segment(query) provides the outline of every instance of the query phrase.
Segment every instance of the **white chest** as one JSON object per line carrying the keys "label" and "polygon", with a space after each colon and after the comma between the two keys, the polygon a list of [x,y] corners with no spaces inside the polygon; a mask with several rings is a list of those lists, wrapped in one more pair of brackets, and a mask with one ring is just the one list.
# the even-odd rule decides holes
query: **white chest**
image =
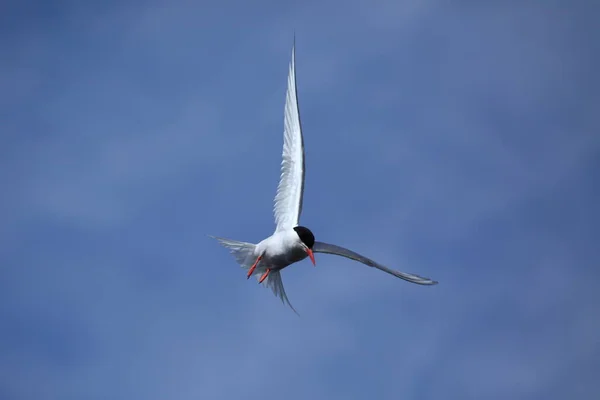
{"label": "white chest", "polygon": [[279,232],[266,239],[259,244],[260,250],[264,251],[262,262],[266,265],[273,269],[281,269],[291,264],[302,260],[308,256],[304,248],[295,231],[289,232]]}

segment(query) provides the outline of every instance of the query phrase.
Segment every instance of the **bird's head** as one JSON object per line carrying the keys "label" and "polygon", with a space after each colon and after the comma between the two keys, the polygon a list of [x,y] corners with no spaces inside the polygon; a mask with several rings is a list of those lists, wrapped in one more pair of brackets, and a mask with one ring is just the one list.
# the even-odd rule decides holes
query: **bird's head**
{"label": "bird's head", "polygon": [[314,234],[307,228],[302,226],[297,226],[293,228],[297,234],[301,242],[304,247],[304,249],[312,261],[313,265],[317,265],[316,264],[312,248],[315,242]]}

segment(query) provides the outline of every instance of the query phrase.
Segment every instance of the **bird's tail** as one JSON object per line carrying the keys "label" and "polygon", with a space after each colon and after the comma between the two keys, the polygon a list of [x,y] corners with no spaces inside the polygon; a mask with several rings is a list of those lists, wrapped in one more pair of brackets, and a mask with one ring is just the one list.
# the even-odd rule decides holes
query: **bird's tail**
{"label": "bird's tail", "polygon": [[220,237],[210,236],[218,241],[223,246],[227,248],[234,257],[239,265],[246,270],[250,268],[256,260],[256,256],[254,254],[256,246],[255,244],[245,242],[237,241]]}
{"label": "bird's tail", "polygon": [[[256,260],[257,256],[255,252],[256,245],[250,243],[237,241],[208,235],[220,242],[220,244],[227,248],[234,257],[240,266],[246,270],[249,270]],[[276,296],[280,298],[283,302],[288,304],[293,311],[298,314],[287,297],[283,284],[280,271],[270,271],[267,277],[262,283],[262,285],[271,289]],[[267,270],[267,267],[260,262],[256,267],[252,275],[259,279],[263,273]]]}

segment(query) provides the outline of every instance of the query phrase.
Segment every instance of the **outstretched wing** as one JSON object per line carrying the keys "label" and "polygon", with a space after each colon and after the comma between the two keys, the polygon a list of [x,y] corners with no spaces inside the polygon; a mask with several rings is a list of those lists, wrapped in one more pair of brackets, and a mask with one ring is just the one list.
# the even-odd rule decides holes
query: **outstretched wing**
{"label": "outstretched wing", "polygon": [[302,209],[305,168],[303,136],[302,135],[296,87],[295,66],[295,42],[294,44],[289,69],[284,121],[284,142],[282,155],[281,174],[274,202],[274,211],[276,226],[276,231],[290,229],[298,225],[299,220]]}
{"label": "outstretched wing", "polygon": [[340,246],[319,242],[315,242],[312,250],[316,253],[323,253],[336,255],[348,258],[362,263],[371,267],[374,267],[404,280],[414,283],[424,285],[434,285],[439,282],[426,278],[424,278],[419,276],[398,271],[388,268],[364,256]]}

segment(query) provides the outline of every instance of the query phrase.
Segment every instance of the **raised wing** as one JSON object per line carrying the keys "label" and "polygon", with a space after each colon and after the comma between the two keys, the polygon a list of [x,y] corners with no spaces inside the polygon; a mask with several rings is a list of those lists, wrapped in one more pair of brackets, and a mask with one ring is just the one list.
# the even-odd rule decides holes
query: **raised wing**
{"label": "raised wing", "polygon": [[274,202],[274,211],[276,226],[276,231],[290,229],[298,225],[299,220],[302,209],[305,170],[304,149],[296,88],[295,67],[295,45],[294,43],[289,69],[284,121],[284,142],[282,155],[281,174]]}
{"label": "raised wing", "polygon": [[362,263],[371,267],[374,267],[404,280],[421,285],[434,285],[439,282],[426,278],[424,278],[419,276],[398,271],[388,268],[372,260],[357,253],[339,246],[316,241],[312,249],[316,253],[323,253],[336,255],[348,258]]}

